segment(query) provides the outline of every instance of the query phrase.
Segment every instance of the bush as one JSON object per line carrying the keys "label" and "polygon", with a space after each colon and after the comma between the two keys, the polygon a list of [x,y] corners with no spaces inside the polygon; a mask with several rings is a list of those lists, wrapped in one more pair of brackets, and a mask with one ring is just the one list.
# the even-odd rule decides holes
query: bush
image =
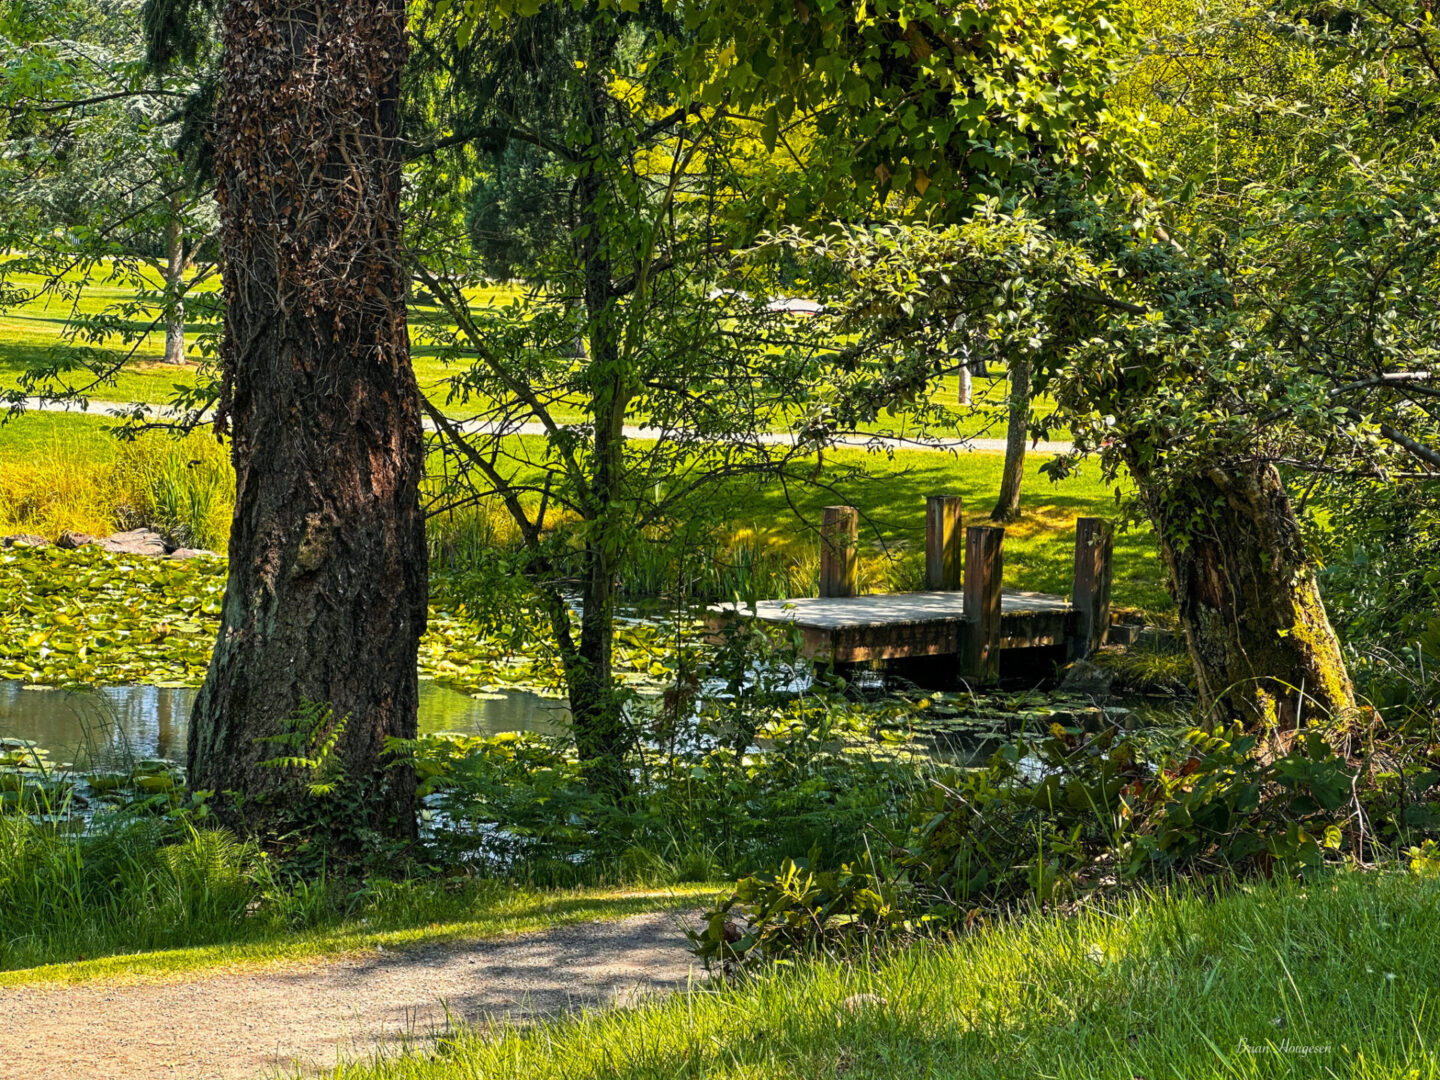
{"label": "bush", "polygon": [[670,748],[633,761],[638,781],[633,799],[620,805],[588,789],[568,741],[517,733],[486,737],[439,736],[414,743],[417,766],[445,861],[480,862],[497,872],[540,884],[572,884],[608,880],[694,880],[748,872],[786,857],[809,857],[814,863],[832,865],[859,844],[873,821],[898,820],[929,766],[900,742],[888,743],[870,737],[872,727],[901,720],[906,709],[898,704],[866,706],[829,693],[813,693],[788,703],[767,706],[761,723],[751,714],[756,705],[725,698],[702,706],[699,730],[669,735]]}
{"label": "bush", "polygon": [[1435,795],[1440,789],[1440,760],[1430,740],[1394,741],[1353,761],[1339,754],[1320,728],[1261,744],[1257,737],[1234,729],[1092,733],[1056,725],[1043,739],[1018,739],[1001,748],[985,767],[935,780],[912,799],[906,828],[882,836],[836,875],[823,875],[801,862],[740,883],[732,896],[712,913],[694,948],[706,961],[728,964],[786,953],[802,945],[838,945],[879,932],[956,926],[977,912],[1025,902],[1062,903],[1127,886],[1185,875],[1301,877],[1331,861],[1364,862],[1440,831]]}

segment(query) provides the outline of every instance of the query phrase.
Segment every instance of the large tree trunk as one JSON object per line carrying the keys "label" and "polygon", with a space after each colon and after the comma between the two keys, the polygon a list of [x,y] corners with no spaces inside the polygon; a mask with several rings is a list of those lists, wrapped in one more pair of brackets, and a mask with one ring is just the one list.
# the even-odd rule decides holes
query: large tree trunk
{"label": "large tree trunk", "polygon": [[1245,463],[1232,467],[1216,467],[1162,492],[1147,489],[1143,471],[1131,463],[1157,534],[1195,670],[1202,705],[1215,719],[1240,719],[1250,727],[1293,726],[1306,718],[1339,717],[1355,708],[1353,689],[1317,587],[1295,515],[1278,472],[1269,464]]}
{"label": "large tree trunk", "polygon": [[167,302],[164,362],[168,364],[183,364],[185,360],[185,306],[183,296],[184,275],[187,261],[185,251],[183,223],[178,203],[171,202],[171,215],[166,227],[166,253],[167,257],[165,284]]}
{"label": "large tree trunk", "polygon": [[194,708],[189,747],[192,784],[222,793],[219,808],[226,819],[253,828],[283,823],[309,777],[262,763],[291,752],[259,740],[287,731],[304,702],[328,705],[343,730],[334,755],[346,770],[350,801],[373,828],[401,837],[415,834],[413,770],[384,754],[387,737],[414,738],[417,724],[417,648],[426,620],[427,556],[418,489],[424,466],[417,386],[410,363],[399,220],[401,173],[397,95],[407,50],[404,0],[301,3],[290,0],[232,0],[224,9],[224,62],[216,142],[227,302],[221,411],[232,432],[237,495],[222,625],[207,678]]}
{"label": "large tree trunk", "polygon": [[1029,424],[1032,370],[1030,359],[1026,358],[1012,358],[1009,362],[1010,390],[1005,459],[1000,493],[991,516],[992,520],[1003,523],[1016,520],[1020,516],[1022,484]]}

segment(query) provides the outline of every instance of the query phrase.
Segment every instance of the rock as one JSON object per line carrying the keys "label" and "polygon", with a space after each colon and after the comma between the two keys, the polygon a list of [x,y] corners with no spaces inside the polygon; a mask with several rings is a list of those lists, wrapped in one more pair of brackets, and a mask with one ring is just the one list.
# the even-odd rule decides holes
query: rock
{"label": "rock", "polygon": [[1138,625],[1114,623],[1109,627],[1108,634],[1106,639],[1110,645],[1121,645],[1126,646],[1134,644],[1138,639],[1143,627]]}
{"label": "rock", "polygon": [[62,532],[56,542],[56,546],[65,550],[76,550],[96,542],[95,538],[89,534],[69,531]]}
{"label": "rock", "polygon": [[0,538],[0,548],[8,549],[13,548],[36,548],[48,546],[49,541],[43,537],[32,534],[16,534]]}
{"label": "rock", "polygon": [[168,554],[168,558],[172,559],[181,560],[191,559],[199,557],[215,557],[215,552],[203,549],[178,548]]}
{"label": "rock", "polygon": [[113,553],[148,556],[164,556],[169,553],[170,547],[161,535],[149,529],[137,529],[129,532],[113,534],[97,542],[102,550]]}
{"label": "rock", "polygon": [[1059,686],[1061,692],[1096,698],[1106,697],[1110,692],[1115,676],[1107,670],[1087,660],[1078,660],[1069,666]]}

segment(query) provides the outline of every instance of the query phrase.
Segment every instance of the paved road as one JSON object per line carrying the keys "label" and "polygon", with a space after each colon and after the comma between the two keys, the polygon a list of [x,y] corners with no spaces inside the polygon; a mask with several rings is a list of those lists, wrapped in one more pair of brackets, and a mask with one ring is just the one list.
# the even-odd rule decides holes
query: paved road
{"label": "paved road", "polygon": [[[1003,439],[983,438],[928,441],[858,434],[839,437],[834,445],[879,450],[909,450],[958,453],[1003,453],[1006,447]],[[72,412],[103,416],[132,411],[136,405],[116,402],[91,400],[83,407],[74,403],[46,403],[30,397],[24,404],[27,409],[49,412]],[[1042,441],[1032,445],[1030,450],[1043,454],[1067,453],[1071,448],[1071,443],[1060,441]],[[625,426],[624,431],[626,438],[641,440],[653,440],[663,434],[657,429],[640,426]],[[536,421],[506,429],[512,434],[527,436],[544,436],[545,428]],[[483,422],[470,421],[459,425],[468,433],[480,435],[497,431],[496,425]],[[792,444],[795,437],[789,433],[772,433],[761,437],[762,444],[780,446]],[[433,430],[433,424],[426,420],[426,430]]]}

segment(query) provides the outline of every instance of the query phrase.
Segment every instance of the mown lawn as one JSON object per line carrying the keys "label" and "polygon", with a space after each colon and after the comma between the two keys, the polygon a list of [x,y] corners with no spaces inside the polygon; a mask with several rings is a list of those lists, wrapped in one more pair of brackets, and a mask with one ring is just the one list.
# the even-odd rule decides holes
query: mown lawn
{"label": "mown lawn", "polygon": [[[96,279],[83,291],[78,303],[52,293],[38,295],[30,302],[0,312],[0,390],[17,386],[22,373],[31,365],[44,361],[53,350],[67,345],[63,334],[73,312],[93,316],[129,299],[134,294],[121,284]],[[164,331],[147,333],[137,346],[124,342],[119,334],[98,342],[85,342],[85,346],[110,359],[130,358],[112,381],[88,391],[92,400],[159,404],[170,400],[177,386],[193,387],[197,381],[201,356],[198,343],[208,328],[193,321],[187,328],[187,365],[164,365]],[[442,380],[452,373],[438,358],[439,350],[418,331],[412,352],[418,378],[423,388],[437,393],[437,400],[443,400]],[[508,302],[519,293],[511,288],[501,287],[477,291],[472,298],[477,307]],[[39,294],[44,283],[38,276],[12,274],[10,285]],[[94,376],[78,370],[64,377],[56,389],[87,387]],[[433,307],[416,306],[415,313],[429,321],[438,314]],[[143,331],[149,324],[138,320],[129,324],[132,331]],[[213,277],[199,291],[213,291],[219,284]]]}
{"label": "mown lawn", "polygon": [[[708,518],[729,535],[752,531],[763,542],[796,547],[815,544],[821,508],[836,503],[860,507],[862,555],[872,562],[887,558],[917,560],[923,556],[925,498],[932,494],[962,495],[969,523],[986,522],[998,492],[1003,460],[1000,454],[900,451],[890,455],[846,448],[827,453],[818,484],[805,487],[736,483],[714,490]],[[0,426],[0,489],[22,490],[19,473],[44,467],[60,479],[50,485],[74,507],[70,522],[64,505],[46,507],[42,526],[29,523],[16,500],[0,508],[0,530],[53,532],[68,527],[94,532],[104,528],[103,492],[106,466],[115,458],[114,440],[106,433],[107,419],[31,412]],[[1056,485],[1039,471],[1046,456],[1032,453],[1028,461],[1021,520],[1006,527],[1005,580],[1008,587],[1068,595],[1073,571],[1074,520],[1079,516],[1118,517],[1115,491],[1100,481],[1098,466],[1088,466],[1078,475]],[[1141,527],[1119,533],[1116,543],[1114,603],[1158,610],[1170,604],[1149,529]],[[515,439],[518,458],[535,457],[542,451],[540,438]]]}
{"label": "mown lawn", "polygon": [[341,1067],[334,1080],[689,1080],[1010,1080],[1049,1078],[1136,1080],[1348,1077],[1363,1080],[1434,1080],[1440,1069],[1440,883],[1392,874],[1339,874],[1306,885],[1250,886],[1214,901],[1163,894],[1071,918],[1032,916],[974,934],[948,946],[925,944],[866,962],[802,962],[732,986],[704,986],[636,1010],[605,1013],[488,1035],[475,1033],[444,1042],[438,1052]]}
{"label": "mown lawn", "polygon": [[[33,301],[0,311],[0,390],[17,386],[22,373],[65,344],[64,331],[72,312],[94,316],[130,299],[133,293],[121,283],[95,278],[76,302],[51,292],[42,294],[43,280],[35,275],[15,274],[8,283],[37,295]],[[164,331],[148,333],[137,346],[124,342],[118,334],[99,342],[84,343],[100,357],[128,360],[110,382],[88,389],[88,397],[95,401],[166,403],[179,387],[192,388],[199,378],[200,338],[207,328],[193,322],[187,329],[188,362],[184,366],[163,364]],[[472,407],[447,403],[448,380],[464,369],[443,363],[428,326],[450,327],[450,323],[434,305],[415,305],[411,313],[412,356],[419,384],[443,410],[459,417],[477,411]],[[1004,437],[1003,407],[1007,384],[998,368],[991,376],[974,380],[975,411],[955,408],[943,429],[929,432],[929,437]],[[504,285],[474,290],[469,298],[477,309],[510,303],[522,296],[520,289]],[[867,431],[915,435],[914,424],[902,415],[864,426]],[[54,389],[83,389],[91,386],[94,376],[78,369],[61,378]],[[585,419],[579,402],[553,406],[554,418],[566,424]],[[938,382],[935,400],[952,405],[957,401],[958,379],[952,376]],[[213,291],[219,283],[214,277],[199,287],[201,292]],[[146,329],[149,323],[136,320],[129,325],[134,332]],[[1042,397],[1035,406],[1043,415],[1051,405]]]}

